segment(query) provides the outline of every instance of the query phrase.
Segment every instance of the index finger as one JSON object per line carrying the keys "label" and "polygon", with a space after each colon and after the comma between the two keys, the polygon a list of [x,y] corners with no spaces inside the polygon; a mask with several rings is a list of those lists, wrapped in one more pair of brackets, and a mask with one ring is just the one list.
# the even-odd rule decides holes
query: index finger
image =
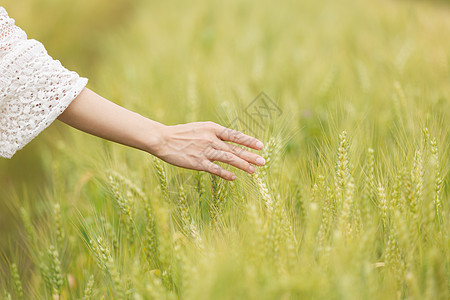
{"label": "index finger", "polygon": [[224,127],[219,125],[219,126],[216,132],[217,137],[224,141],[228,141],[248,147],[249,147],[256,150],[261,150],[264,146],[262,142],[255,138],[247,135],[239,131]]}

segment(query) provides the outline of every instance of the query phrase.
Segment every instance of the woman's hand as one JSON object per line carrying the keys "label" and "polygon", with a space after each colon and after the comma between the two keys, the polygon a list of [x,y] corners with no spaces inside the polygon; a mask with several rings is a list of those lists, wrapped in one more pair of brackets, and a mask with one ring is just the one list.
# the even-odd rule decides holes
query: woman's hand
{"label": "woman's hand", "polygon": [[260,151],[263,147],[263,143],[257,139],[238,131],[227,128],[212,122],[196,122],[171,126],[163,126],[153,133],[158,135],[157,142],[150,146],[149,152],[154,155],[169,163],[180,167],[208,172],[221,177],[227,180],[234,180],[236,177],[233,173],[212,162],[216,161],[223,162],[245,171],[251,174],[255,171],[254,165],[262,166],[266,163],[262,157],[252,152],[243,149],[227,142],[236,143]]}
{"label": "woman's hand", "polygon": [[81,92],[58,118],[66,124],[93,135],[125,145],[148,152],[176,166],[197,170],[206,171],[231,181],[236,178],[233,173],[222,168],[212,161],[219,161],[229,164],[250,173],[256,171],[252,164],[261,166],[265,163],[263,158],[256,154],[245,150],[235,145],[226,142],[232,142],[258,150],[263,149],[263,144],[258,140],[242,133],[219,125],[212,122],[200,122],[171,126],[167,126],[124,108],[104,98],[87,88]]}

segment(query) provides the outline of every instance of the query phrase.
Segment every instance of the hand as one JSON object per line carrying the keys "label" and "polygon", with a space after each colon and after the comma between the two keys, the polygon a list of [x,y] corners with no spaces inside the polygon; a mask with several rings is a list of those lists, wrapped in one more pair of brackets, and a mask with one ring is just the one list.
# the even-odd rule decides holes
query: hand
{"label": "hand", "polygon": [[78,129],[102,138],[148,152],[176,166],[197,170],[207,171],[228,180],[233,180],[237,177],[231,172],[222,168],[212,161],[224,162],[250,173],[255,171],[254,165],[262,166],[265,162],[261,156],[226,142],[232,142],[258,150],[263,149],[263,144],[258,140],[242,133],[219,125],[212,122],[200,122],[171,126],[167,126],[124,108],[104,98],[87,88],[86,87],[58,118],[65,123]]}
{"label": "hand", "polygon": [[205,171],[223,178],[227,180],[233,180],[237,178],[233,173],[212,162],[216,161],[223,162],[245,171],[251,174],[255,171],[254,165],[262,166],[266,163],[262,157],[252,152],[243,149],[227,142],[231,142],[258,150],[263,149],[263,143],[255,138],[238,131],[227,128],[212,122],[196,122],[171,126],[164,126],[159,128],[158,133],[158,142],[153,144],[149,152],[167,162],[176,166],[196,170]]}

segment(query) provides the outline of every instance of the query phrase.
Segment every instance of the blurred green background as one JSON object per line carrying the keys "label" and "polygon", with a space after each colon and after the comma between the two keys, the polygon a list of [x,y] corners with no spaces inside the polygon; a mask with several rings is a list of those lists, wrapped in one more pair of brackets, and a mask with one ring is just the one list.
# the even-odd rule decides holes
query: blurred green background
{"label": "blurred green background", "polygon": [[[238,110],[250,102],[260,91],[264,91],[278,103],[292,130],[302,129],[291,141],[287,157],[295,167],[307,165],[302,161],[315,151],[317,144],[327,141],[343,128],[358,129],[360,141],[370,145],[376,144],[382,155],[388,156],[388,145],[396,141],[403,141],[427,125],[440,140],[445,171],[448,167],[450,71],[450,9],[446,2],[410,1],[364,1],[360,0],[286,1],[208,1],[204,0],[184,1],[83,0],[73,1],[39,0],[1,1],[9,14],[29,36],[42,42],[51,56],[61,61],[63,65],[89,79],[88,87],[116,103],[167,124],[206,120],[220,121],[220,112],[230,105],[235,105]],[[45,198],[44,191],[51,187],[54,180],[66,181],[67,190],[81,188],[91,161],[101,161],[105,152],[123,148],[76,131],[57,121],[10,160],[0,159],[0,226],[1,246],[5,251],[10,239],[16,241],[16,221],[11,215],[14,199]],[[52,171],[57,161],[70,160],[70,155],[81,155],[83,164],[72,164],[70,180]],[[406,93],[405,102],[393,102],[397,81]],[[405,117],[395,137],[394,114],[400,110]]]}
{"label": "blurred green background", "polygon": [[[101,69],[102,62],[100,58],[104,52],[103,41],[118,31],[130,20],[138,4],[136,1],[87,1],[83,0],[72,3],[64,1],[2,1],[1,5],[6,9],[10,17],[15,19],[17,25],[27,33],[28,37],[42,42],[51,56],[59,60],[68,69],[78,72],[82,76],[91,79],[95,76],[95,70]],[[12,160],[0,159],[0,249],[3,250],[11,238],[15,241],[17,223],[13,222],[10,208],[13,195],[19,195],[19,199],[24,198],[24,191],[32,195],[39,195],[48,186],[51,176],[51,172],[46,172],[49,166],[42,160],[42,153],[43,147],[52,147],[52,141],[67,141],[64,137],[67,133],[68,127],[57,120],[50,128],[43,132],[42,136],[34,140],[21,151],[17,152]],[[89,87],[95,87],[95,80],[91,80]],[[52,138],[57,135],[57,139]]]}

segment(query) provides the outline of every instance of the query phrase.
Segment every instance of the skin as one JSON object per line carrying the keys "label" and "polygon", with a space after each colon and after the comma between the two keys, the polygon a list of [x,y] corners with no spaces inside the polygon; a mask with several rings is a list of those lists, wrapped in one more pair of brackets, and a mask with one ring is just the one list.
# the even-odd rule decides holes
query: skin
{"label": "skin", "polygon": [[263,149],[263,143],[257,139],[235,130],[227,128],[213,122],[197,122],[168,126],[145,117],[137,113],[126,109],[106,99],[86,87],[57,119],[77,129],[96,136],[150,153],[173,165],[184,168],[208,172],[227,180],[236,180],[235,174],[214,163],[216,161],[223,162],[250,173],[254,173],[255,169],[254,165],[261,166],[265,164],[264,159],[255,153],[243,149],[236,144],[259,150]]}

